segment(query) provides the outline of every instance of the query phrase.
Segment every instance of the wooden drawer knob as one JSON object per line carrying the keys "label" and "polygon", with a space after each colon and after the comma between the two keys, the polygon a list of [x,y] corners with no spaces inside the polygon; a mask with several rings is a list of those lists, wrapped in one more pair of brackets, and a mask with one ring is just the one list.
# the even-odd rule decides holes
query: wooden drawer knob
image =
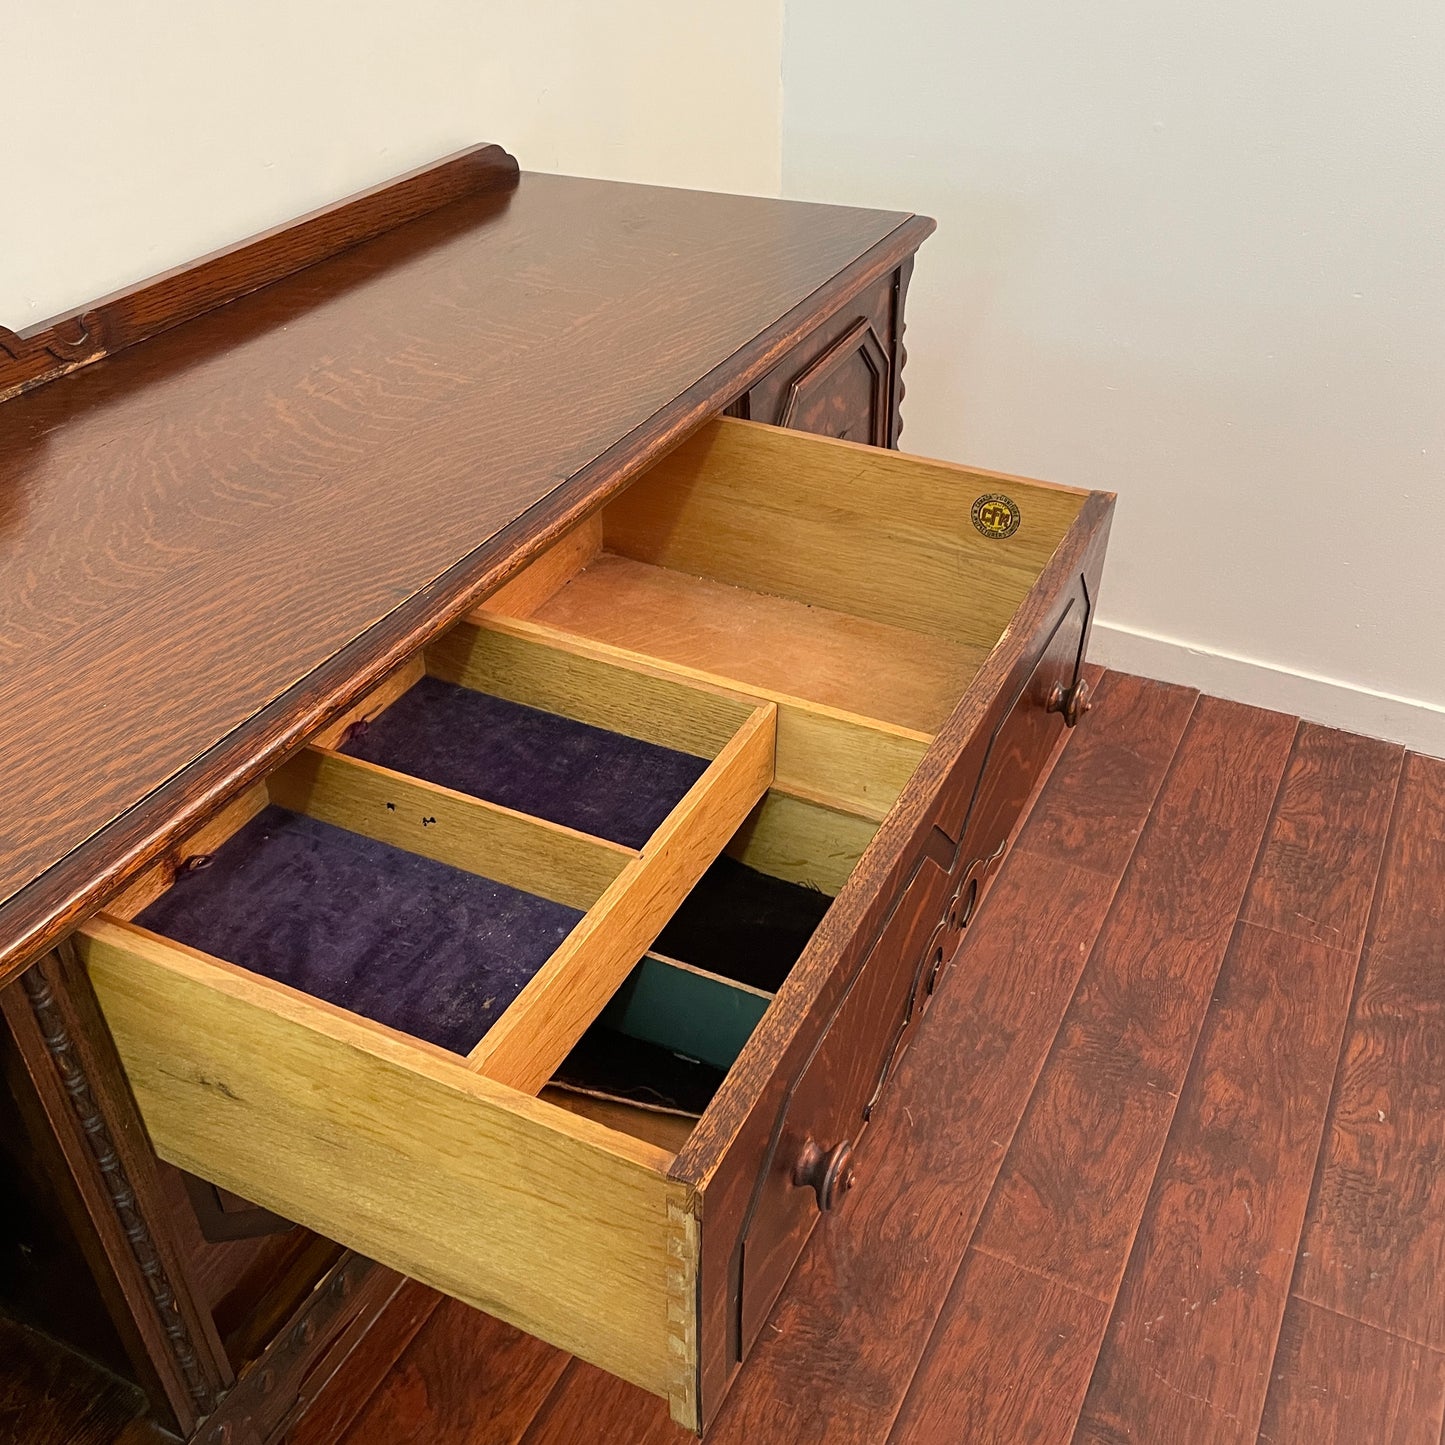
{"label": "wooden drawer knob", "polygon": [[854,1172],[852,1167],[853,1145],[846,1139],[826,1151],[810,1138],[805,1144],[795,1164],[792,1177],[794,1185],[811,1187],[814,1191],[819,1210],[824,1213],[830,1212],[840,1203],[854,1184]]}
{"label": "wooden drawer knob", "polygon": [[1073,728],[1092,705],[1091,691],[1088,679],[1080,678],[1066,690],[1061,683],[1054,683],[1045,706],[1047,711],[1060,713],[1067,726]]}

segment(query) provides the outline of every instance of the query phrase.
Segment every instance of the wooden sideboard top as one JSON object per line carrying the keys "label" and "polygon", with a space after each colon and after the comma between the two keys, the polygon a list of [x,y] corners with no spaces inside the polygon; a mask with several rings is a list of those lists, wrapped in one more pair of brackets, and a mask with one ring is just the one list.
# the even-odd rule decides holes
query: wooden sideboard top
{"label": "wooden sideboard top", "polygon": [[932,230],[932,221],[900,214],[524,173],[515,189],[468,195],[0,405],[0,782],[7,805],[0,829],[0,983],[225,797],[264,769],[547,540],[763,374],[840,298],[887,273]]}

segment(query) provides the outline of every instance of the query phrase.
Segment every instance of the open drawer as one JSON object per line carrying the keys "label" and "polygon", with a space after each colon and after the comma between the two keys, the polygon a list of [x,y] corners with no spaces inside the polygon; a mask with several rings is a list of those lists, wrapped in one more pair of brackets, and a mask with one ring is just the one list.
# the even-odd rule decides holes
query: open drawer
{"label": "open drawer", "polygon": [[865,1130],[1064,727],[1088,705],[1080,668],[1112,499],[735,421],[709,424],[547,552],[133,885],[76,938],[158,1153],[173,1162],[667,1397],[676,1420],[700,1430],[715,1411],[813,1225],[866,1173]]}

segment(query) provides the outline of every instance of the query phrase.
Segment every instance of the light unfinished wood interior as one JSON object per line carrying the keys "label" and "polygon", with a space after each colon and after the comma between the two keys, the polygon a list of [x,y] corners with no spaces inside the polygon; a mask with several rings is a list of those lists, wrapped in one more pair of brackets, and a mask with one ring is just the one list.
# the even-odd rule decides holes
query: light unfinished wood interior
{"label": "light unfinished wood interior", "polygon": [[[539,1092],[715,857],[742,831],[773,782],[776,708],[596,655],[589,649],[463,626],[421,660],[406,664],[321,735],[330,746],[310,746],[242,796],[117,898],[106,912],[115,926],[162,947],[165,942],[129,921],[173,884],[177,865],[190,855],[213,851],[271,802],[335,826],[576,908],[585,915],[471,1051],[468,1068],[528,1093]],[[335,751],[352,721],[376,718],[418,681],[427,667],[454,682],[711,759],[705,771],[640,849],[629,848]]]}
{"label": "light unfinished wood interior", "polygon": [[[927,743],[1000,637],[1083,505],[1085,492],[893,454],[732,419],[719,419],[701,430],[482,605],[481,614],[528,620],[552,635],[585,639],[777,702],[782,710],[861,719],[884,735]],[[1016,504],[1020,524],[1008,538],[985,537],[973,524],[974,502],[1001,492]]]}

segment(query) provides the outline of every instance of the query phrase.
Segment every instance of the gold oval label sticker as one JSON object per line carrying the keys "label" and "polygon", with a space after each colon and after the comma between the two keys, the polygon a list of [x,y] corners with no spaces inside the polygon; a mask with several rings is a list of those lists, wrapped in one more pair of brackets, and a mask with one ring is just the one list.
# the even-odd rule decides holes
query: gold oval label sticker
{"label": "gold oval label sticker", "polygon": [[982,535],[990,539],[1001,540],[1010,537],[1017,531],[1021,521],[1020,509],[1012,499],[1002,494],[986,494],[978,498],[974,503],[971,510],[973,525]]}

